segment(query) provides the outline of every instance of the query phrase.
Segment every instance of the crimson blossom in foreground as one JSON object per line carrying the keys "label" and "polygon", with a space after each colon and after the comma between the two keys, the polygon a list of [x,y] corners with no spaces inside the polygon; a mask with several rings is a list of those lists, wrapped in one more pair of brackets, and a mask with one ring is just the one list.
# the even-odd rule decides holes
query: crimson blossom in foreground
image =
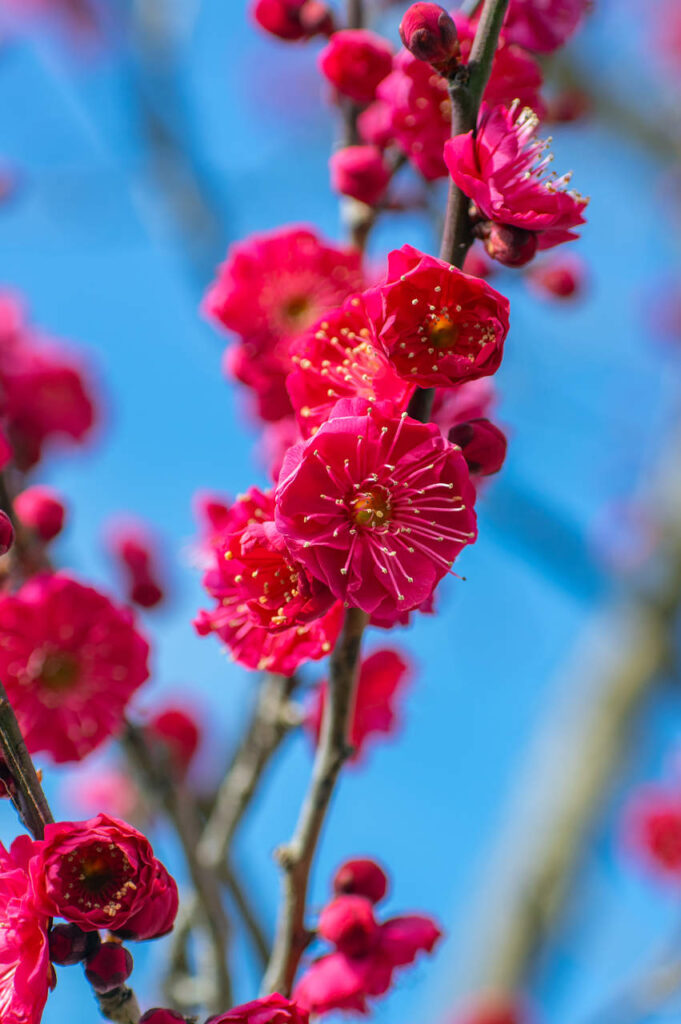
{"label": "crimson blossom in foreground", "polygon": [[423,915],[408,915],[391,918],[381,924],[376,920],[372,901],[361,895],[339,895],[323,909],[318,922],[318,935],[333,945],[335,950],[312,963],[294,989],[293,998],[300,1006],[314,1014],[320,1014],[335,1010],[353,1010],[360,1013],[368,1013],[367,998],[381,995],[388,991],[396,969],[413,963],[419,952],[431,953],[442,933],[432,919]]}
{"label": "crimson blossom in foreground", "polygon": [[[536,114],[527,107],[519,111],[515,103],[509,111],[500,106],[492,108],[482,103],[476,132],[455,136],[445,144],[444,156],[453,181],[475,205],[478,224],[489,255],[511,265],[520,265],[532,258],[536,249],[547,249],[577,237],[574,229],[585,222],[583,214],[588,200],[568,188],[571,174],[543,176],[551,156],[544,155],[547,144],[535,138],[538,122]],[[521,258],[501,254],[498,247],[500,233],[494,227],[518,229],[510,247],[522,251]],[[484,229],[483,221],[491,222],[492,235]]]}
{"label": "crimson blossom in foreground", "polygon": [[[374,652],[363,660],[360,669],[352,721],[349,732],[349,741],[354,751],[352,760],[358,760],[365,748],[368,737],[374,734],[389,734],[396,729],[396,718],[393,702],[408,679],[410,667],[404,655],[393,649],[382,649]],[[315,689],[306,718],[306,725],[318,743],[320,735],[328,684],[323,682]]]}
{"label": "crimson blossom in foreground", "polygon": [[353,296],[340,308],[328,314],[292,344],[290,349],[293,368],[287,379],[287,386],[303,438],[311,437],[328,418],[338,399],[359,397],[371,400],[389,400],[398,407],[404,407],[413,390],[413,383],[403,381],[390,363],[379,339],[364,296]]}
{"label": "crimson blossom in foreground", "polygon": [[30,752],[48,752],[57,763],[80,760],[120,729],[126,705],[148,676],[149,644],[136,629],[131,611],[114,605],[107,597],[64,573],[34,576],[15,593],[0,595],[0,673]]}
{"label": "crimson blossom in foreground", "polygon": [[236,501],[230,510],[228,522],[214,541],[214,563],[204,576],[204,586],[217,603],[215,610],[201,612],[195,621],[195,627],[202,636],[215,631],[229,648],[235,660],[249,668],[291,674],[303,661],[320,659],[329,653],[340,631],[342,611],[328,587],[316,578],[309,578],[304,566],[290,554],[274,524],[274,504],[272,496],[252,487],[248,493]]}
{"label": "crimson blossom in foreground", "polygon": [[408,245],[389,254],[386,283],[379,288],[380,311],[373,316],[376,332],[397,372],[403,377],[423,387],[449,386],[494,373],[501,363],[504,342],[509,329],[509,303],[507,299],[478,278],[470,277],[443,260],[424,254]]}
{"label": "crimson blossom in foreground", "polygon": [[154,856],[151,845],[143,835],[125,822],[100,814],[88,821],[50,824],[46,826],[44,840],[33,842],[28,865],[35,905],[44,915],[61,917],[88,932],[106,928],[126,938],[142,940],[160,937],[172,929],[178,906],[177,887],[174,880]]}
{"label": "crimson blossom in foreground", "polygon": [[396,412],[390,403],[343,399],[337,403],[330,418],[312,438],[288,451],[276,490],[276,525],[309,574],[325,583],[340,600],[386,621],[424,603],[463,547],[476,539],[474,493],[461,451],[442,437],[436,425],[424,424]]}
{"label": "crimson blossom in foreground", "polygon": [[0,1020],[5,1024],[39,1024],[47,998],[48,990],[53,984],[53,971],[50,965],[47,932],[49,917],[34,906],[26,865],[26,856],[31,847],[31,840],[24,836],[14,842],[9,852],[0,844]]}
{"label": "crimson blossom in foreground", "polygon": [[289,345],[295,337],[306,330],[329,310],[341,304],[348,295],[362,289],[361,255],[357,251],[327,244],[312,230],[305,227],[291,226],[260,234],[232,246],[204,300],[204,310],[210,319],[237,335],[238,344],[227,350],[226,367],[229,373],[254,392],[258,413],[264,420],[275,421],[290,414],[291,409],[285,387],[285,377],[290,368]]}
{"label": "crimson blossom in foreground", "polygon": [[550,53],[563,46],[578,29],[588,8],[589,0],[510,0],[503,26],[503,30],[511,40],[529,50],[541,53]]}

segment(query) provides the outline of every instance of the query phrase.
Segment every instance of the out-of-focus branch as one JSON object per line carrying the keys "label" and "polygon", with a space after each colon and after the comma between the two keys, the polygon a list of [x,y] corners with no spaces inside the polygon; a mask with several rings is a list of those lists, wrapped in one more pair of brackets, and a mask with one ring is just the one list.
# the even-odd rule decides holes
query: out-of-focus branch
{"label": "out-of-focus branch", "polygon": [[[0,682],[0,746],[2,766],[2,780],[21,819],[35,839],[43,839],[45,826],[54,821],[37,773],[27,749],[15,715],[2,682]],[[117,1024],[138,1024],[141,1014],[134,992],[128,986],[122,985],[105,995],[94,993],[103,1017]]]}
{"label": "out-of-focus branch", "polygon": [[263,992],[290,993],[300,958],[308,944],[310,935],[305,924],[307,893],[311,868],[318,842],[341,767],[351,752],[348,741],[349,728],[353,711],[362,635],[369,619],[363,611],[350,608],[346,612],[343,630],[331,656],[327,701],[325,705],[321,736],[315,758],[312,776],[293,837],[287,845],[279,849],[277,854],[283,873],[283,894],[274,946],[263,984]]}
{"label": "out-of-focus branch", "polygon": [[207,1000],[211,1012],[219,1012],[230,1006],[232,1001],[231,982],[228,967],[228,922],[223,905],[221,889],[216,872],[206,869],[198,854],[198,846],[201,829],[201,823],[195,804],[178,779],[167,757],[162,757],[162,751],[151,744],[141,728],[128,723],[123,738],[123,745],[146,791],[161,804],[173,824],[181,844],[195,891],[197,901],[211,941],[213,990]]}
{"label": "out-of-focus branch", "polygon": [[[269,955],[269,945],[252,909],[244,907],[244,894],[235,892],[233,872],[229,862],[229,848],[239,825],[264,778],[266,768],[294,722],[290,701],[298,682],[297,678],[266,673],[262,679],[259,693],[251,719],[214,799],[209,806],[208,817],[196,847],[196,856],[204,870],[215,873],[225,882],[240,910],[259,956],[266,960]],[[169,996],[178,1004],[190,1006],[198,1002],[197,993],[205,990],[206,984],[191,976],[186,948],[199,912],[198,900],[190,897],[183,907],[175,927],[165,988]]]}
{"label": "out-of-focus branch", "polygon": [[297,684],[297,678],[268,674],[263,679],[256,707],[250,724],[227,773],[217,792],[213,806],[200,838],[197,855],[201,863],[208,869],[217,870],[225,861],[226,855],[237,827],[254,796],[263,777],[264,770],[292,725],[290,699]]}
{"label": "out-of-focus branch", "polygon": [[598,619],[583,656],[566,679],[566,697],[540,727],[495,850],[480,887],[485,897],[470,916],[474,925],[467,931],[469,952],[459,973],[460,989],[506,995],[521,990],[531,971],[537,954],[564,905],[579,856],[626,746],[631,726],[647,694],[672,657],[673,629],[681,604],[681,438],[677,441],[666,465],[661,468],[655,506],[659,510],[661,538],[648,585]]}

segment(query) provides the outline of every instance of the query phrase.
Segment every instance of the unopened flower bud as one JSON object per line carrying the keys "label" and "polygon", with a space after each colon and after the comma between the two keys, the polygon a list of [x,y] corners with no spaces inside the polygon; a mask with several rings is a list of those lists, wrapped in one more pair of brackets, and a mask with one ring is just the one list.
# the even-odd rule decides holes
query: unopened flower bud
{"label": "unopened flower bud", "polygon": [[6,554],[10,549],[14,540],[14,529],[10,518],[4,510],[0,510],[0,555]]}
{"label": "unopened flower bud", "polygon": [[383,195],[391,177],[390,170],[380,150],[370,145],[359,145],[344,148],[333,154],[329,161],[332,188],[341,194],[355,199],[369,206],[375,206]]}
{"label": "unopened flower bud", "polygon": [[399,28],[401,38],[405,47],[418,59],[429,63],[444,76],[451,75],[460,62],[461,56],[456,26],[449,13],[438,4],[427,2],[418,2],[411,5],[405,14]]}
{"label": "unopened flower bud", "polygon": [[387,876],[380,866],[371,859],[359,858],[344,863],[338,870],[333,881],[333,889],[336,894],[351,894],[364,896],[375,904],[382,900],[386,894],[388,886]]}
{"label": "unopened flower bud", "polygon": [[102,994],[106,993],[121,986],[128,978],[132,972],[133,966],[133,959],[129,951],[119,943],[111,941],[102,943],[95,953],[88,957],[85,968],[85,975],[95,991]]}
{"label": "unopened flower bud", "polygon": [[307,39],[319,34],[328,36],[334,31],[334,22],[332,12],[322,0],[256,0],[252,8],[252,17],[260,27],[280,39],[288,41],[295,41]]}
{"label": "unopened flower bud", "polygon": [[488,222],[477,226],[476,233],[480,234],[483,239],[485,249],[490,257],[506,266],[513,267],[523,266],[532,260],[537,250],[538,243],[537,234],[518,227],[492,222]]}
{"label": "unopened flower bud", "polygon": [[449,430],[448,439],[461,448],[471,473],[483,476],[494,474],[500,470],[505,459],[507,447],[506,438],[502,431],[487,419],[479,418],[456,425]]}
{"label": "unopened flower bud", "polygon": [[15,498],[15,509],[17,516],[23,525],[27,527],[45,542],[53,540],[63,529],[66,514],[64,504],[59,494],[54,489],[47,486],[36,485],[26,489]]}
{"label": "unopened flower bud", "polygon": [[70,923],[63,923],[53,926],[49,933],[49,957],[52,962],[61,966],[73,965],[93,955],[100,946],[100,937],[98,932],[85,932],[77,925]]}
{"label": "unopened flower bud", "polygon": [[572,255],[556,257],[550,261],[535,267],[528,273],[528,280],[533,290],[544,297],[566,300],[578,298],[583,290],[585,282],[584,264]]}

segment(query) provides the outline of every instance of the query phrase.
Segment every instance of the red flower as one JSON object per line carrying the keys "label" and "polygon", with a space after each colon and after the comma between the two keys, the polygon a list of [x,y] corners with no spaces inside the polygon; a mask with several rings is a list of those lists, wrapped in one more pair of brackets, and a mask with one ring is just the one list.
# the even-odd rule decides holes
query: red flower
{"label": "red flower", "polygon": [[373,860],[366,858],[356,858],[343,863],[337,871],[333,880],[333,889],[335,894],[358,895],[366,897],[370,902],[375,904],[379,902],[385,897],[388,887],[388,880],[385,871]]}
{"label": "red flower", "polygon": [[50,966],[47,934],[48,916],[36,908],[33,902],[26,866],[26,858],[32,848],[31,841],[26,837],[22,837],[13,844],[10,853],[0,843],[0,1020],[5,1024],[40,1024],[49,989],[52,984],[52,970]]}
{"label": "red flower", "polygon": [[460,447],[466,460],[471,475],[485,476],[494,474],[500,470],[505,460],[507,448],[506,438],[502,431],[487,419],[475,419],[457,425],[449,431],[448,439]]}
{"label": "red flower", "polygon": [[491,108],[482,103],[477,131],[454,137],[445,145],[445,160],[455,183],[474,203],[481,218],[536,234],[538,249],[546,249],[577,237],[573,229],[585,222],[583,213],[588,201],[567,188],[571,175],[544,177],[544,171],[549,158],[543,155],[546,144],[534,138],[538,123],[536,115],[526,108],[519,113],[514,105],[509,111],[501,107]]}
{"label": "red flower", "polygon": [[511,41],[530,50],[541,53],[550,53],[564,45],[577,30],[588,8],[588,0],[510,0],[503,27],[505,33]]}
{"label": "red flower", "polygon": [[675,883],[681,883],[681,796],[660,787],[649,786],[640,790],[629,804],[625,815],[624,836],[625,845],[632,855],[654,874]]}
{"label": "red flower", "polygon": [[544,298],[566,300],[578,298],[582,295],[585,285],[585,270],[582,261],[572,254],[565,256],[557,256],[552,260],[531,268],[528,274],[528,281],[533,291]]}
{"label": "red flower", "polygon": [[343,95],[360,103],[369,103],[375,96],[378,85],[390,72],[392,68],[393,51],[387,41],[375,33],[362,29],[348,29],[335,32],[320,54],[318,60],[320,69],[329,82]]}
{"label": "red flower", "polygon": [[119,932],[125,937],[150,938],[163,934],[171,928],[177,909],[177,888],[174,881],[156,859],[148,840],[134,828],[122,821],[100,814],[86,822],[65,822],[46,825],[44,840],[34,844],[28,866],[36,907],[48,916],[58,916],[78,925],[85,931],[104,929]]}
{"label": "red flower", "polygon": [[370,206],[375,206],[383,196],[391,178],[391,171],[379,148],[371,145],[346,146],[332,155],[329,161],[332,188],[338,193],[355,199]]}
{"label": "red flower", "polygon": [[326,245],[312,230],[302,227],[288,227],[255,236],[232,247],[204,301],[204,309],[211,318],[238,336],[239,344],[228,351],[228,370],[239,380],[255,392],[260,416],[266,420],[277,420],[291,413],[285,388],[285,378],[290,366],[288,351],[291,340],[306,330],[327,311],[341,304],[349,294],[362,288],[361,257],[357,251]]}
{"label": "red flower", "polygon": [[333,30],[333,16],[326,5],[315,0],[255,0],[251,13],[254,20],[263,29],[283,40],[294,41],[311,38],[317,34],[329,35]]}
{"label": "red flower", "polygon": [[156,711],[147,722],[146,728],[153,738],[162,742],[166,747],[172,760],[173,765],[181,777],[186,773],[197,750],[201,739],[201,732],[196,720],[188,710],[182,707],[166,706]]}
{"label": "red flower", "polygon": [[294,367],[287,380],[287,386],[304,439],[310,436],[328,419],[337,399],[360,397],[370,400],[390,400],[398,407],[404,406],[412,390],[412,384],[405,384],[391,366],[380,343],[364,297],[354,296],[339,309],[327,315],[308,332],[297,339],[291,346],[291,357]]}
{"label": "red flower", "polygon": [[0,509],[0,556],[7,554],[14,542],[15,536],[14,528],[11,520],[7,513]]}
{"label": "red flower", "polygon": [[335,945],[336,951],[320,958],[311,965],[294,990],[293,997],[302,1007],[312,1013],[324,1013],[334,1009],[356,1010],[361,1013],[368,1013],[367,997],[381,995],[389,989],[395,968],[412,963],[420,951],[431,953],[441,933],[432,919],[419,915],[397,917],[380,924],[375,920],[371,901],[361,896],[343,895],[335,898],[320,915],[319,933]]}
{"label": "red flower", "polygon": [[279,530],[309,573],[326,584],[338,598],[382,619],[396,617],[426,600],[461,550],[476,538],[474,495],[461,452],[443,439],[437,428],[394,413],[390,403],[370,404],[359,399],[338,402],[329,421],[321,426],[313,438],[289,451],[276,491],[276,520]]}
{"label": "red flower", "polygon": [[374,319],[377,333],[398,373],[404,378],[424,387],[449,386],[494,373],[499,367],[503,352],[503,344],[509,329],[509,304],[507,299],[479,279],[465,274],[444,261],[421,253],[413,247],[406,245],[389,254],[387,281],[378,291],[382,305],[380,317]]}
{"label": "red flower", "polygon": [[451,428],[459,424],[475,419],[489,417],[497,399],[493,381],[489,378],[480,378],[473,381],[468,381],[453,388],[436,389],[431,418],[439,427],[446,437]]}
{"label": "red flower", "polygon": [[340,628],[341,616],[330,591],[316,579],[309,579],[303,566],[291,556],[273,522],[273,496],[253,488],[230,509],[229,518],[214,546],[214,565],[204,576],[204,586],[218,603],[214,611],[201,613],[194,624],[201,635],[214,631],[225,641],[235,659],[246,666],[289,674],[305,660],[316,660],[328,654]]}
{"label": "red flower", "polygon": [[277,993],[273,994],[233,1008],[225,1013],[210,1018],[205,1024],[308,1024],[308,1016],[307,1012],[291,1000],[285,998]]}
{"label": "red flower", "polygon": [[[363,141],[384,147],[393,140],[426,179],[431,180],[447,175],[447,169],[443,157],[444,146],[451,134],[451,107],[446,80],[430,66],[403,50],[394,60],[392,72],[382,81],[377,90],[377,101],[359,116],[359,129]],[[542,112],[543,106],[538,93],[543,81],[540,69],[530,55],[518,47],[508,44],[502,36],[497,49],[491,73],[484,95],[488,103],[509,105],[517,98],[524,104]],[[461,59],[464,64],[468,59],[475,33],[475,25],[456,11],[453,16],[461,49]]]}
{"label": "red flower", "polygon": [[[391,734],[396,728],[396,716],[392,705],[400,689],[408,681],[410,667],[403,655],[393,649],[377,650],[362,661],[361,666],[350,733],[350,742],[354,750],[353,759],[357,760],[364,750],[368,737],[374,734]],[[315,690],[305,723],[318,743],[328,687],[325,681]]]}
{"label": "red flower", "polygon": [[418,59],[429,63],[445,76],[451,74],[460,62],[461,54],[456,26],[450,15],[438,4],[426,2],[411,3],[403,17],[399,30],[403,45]]}
{"label": "red flower", "polygon": [[14,503],[15,512],[22,524],[30,529],[45,542],[51,541],[62,531],[66,514],[64,504],[59,493],[50,487],[41,485],[36,485],[27,488],[16,497]]}
{"label": "red flower", "polygon": [[149,528],[141,521],[121,519],[111,524],[107,530],[106,543],[110,553],[118,564],[126,582],[127,598],[130,602],[147,609],[157,607],[164,599],[165,593],[160,571],[157,539]]}
{"label": "red flower", "polygon": [[0,596],[0,672],[30,752],[47,751],[56,762],[75,761],[83,758],[119,729],[128,700],[147,678],[148,644],[135,628],[131,613],[112,604],[106,596],[64,574],[35,576],[14,593]]}

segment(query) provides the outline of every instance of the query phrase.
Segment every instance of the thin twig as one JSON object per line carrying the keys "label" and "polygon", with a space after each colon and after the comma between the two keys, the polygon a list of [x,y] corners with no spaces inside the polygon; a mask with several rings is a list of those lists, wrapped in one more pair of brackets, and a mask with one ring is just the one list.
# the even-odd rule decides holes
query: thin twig
{"label": "thin twig", "polygon": [[177,778],[167,758],[162,758],[160,749],[154,750],[142,729],[128,722],[122,741],[128,755],[148,791],[160,801],[172,823],[180,840],[203,919],[210,937],[214,974],[214,989],[209,1000],[211,1012],[223,1011],[232,1004],[231,981],[228,968],[228,922],[223,905],[220,885],[216,874],[205,867],[198,854],[201,823],[197,810],[191,798]]}
{"label": "thin twig", "polygon": [[236,907],[252,940],[253,947],[263,970],[265,969],[270,955],[271,943],[256,912],[247,897],[245,887],[235,873],[234,867],[228,863],[222,868],[222,877]]}
{"label": "thin twig", "polygon": [[312,862],[340,769],[351,752],[348,742],[349,728],[353,711],[361,641],[369,617],[358,609],[347,609],[343,629],[330,660],[328,698],[325,705],[321,736],[315,758],[312,776],[293,837],[277,854],[283,873],[282,901],[273,951],[263,984],[263,992],[289,994],[301,956],[308,944],[310,936],[305,924],[307,893]]}

